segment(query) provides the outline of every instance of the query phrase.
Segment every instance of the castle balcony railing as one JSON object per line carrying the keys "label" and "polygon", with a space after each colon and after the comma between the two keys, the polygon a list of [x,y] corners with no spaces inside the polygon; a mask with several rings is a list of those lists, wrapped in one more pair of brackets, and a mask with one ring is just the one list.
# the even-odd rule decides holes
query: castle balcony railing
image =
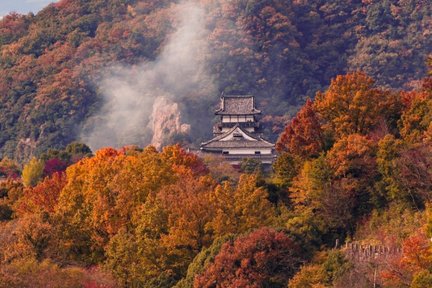
{"label": "castle balcony railing", "polygon": [[250,121],[252,122],[229,122],[219,123],[216,125],[218,129],[226,128],[230,128],[238,124],[243,128],[259,128],[259,124],[258,122],[254,122]]}

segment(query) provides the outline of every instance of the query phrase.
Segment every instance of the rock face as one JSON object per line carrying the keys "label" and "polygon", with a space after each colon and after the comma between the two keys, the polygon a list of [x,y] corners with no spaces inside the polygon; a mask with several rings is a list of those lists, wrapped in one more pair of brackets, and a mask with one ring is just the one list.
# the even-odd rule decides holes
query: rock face
{"label": "rock face", "polygon": [[37,143],[36,141],[30,138],[22,138],[21,140],[20,138],[16,147],[15,159],[18,163],[22,163],[26,162],[31,159],[32,155],[33,156],[36,149]]}
{"label": "rock face", "polygon": [[150,119],[149,125],[153,132],[152,142],[150,143],[158,149],[160,149],[164,144],[177,135],[188,135],[190,132],[190,125],[185,123],[181,123],[181,112],[178,104],[169,99],[165,97],[160,97],[155,100],[153,106],[153,110]]}

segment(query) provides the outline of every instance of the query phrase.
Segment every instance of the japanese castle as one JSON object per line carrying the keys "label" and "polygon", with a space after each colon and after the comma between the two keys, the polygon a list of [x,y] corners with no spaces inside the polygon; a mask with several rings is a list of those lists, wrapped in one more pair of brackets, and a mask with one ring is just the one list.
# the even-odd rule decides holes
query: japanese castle
{"label": "japanese castle", "polygon": [[260,127],[257,116],[261,115],[261,111],[257,109],[256,110],[254,96],[250,95],[221,95],[220,108],[214,113],[220,117],[219,122],[215,124],[213,130],[214,138],[201,144],[201,152],[208,153],[220,154],[232,164],[236,165],[240,164],[243,159],[248,158],[256,159],[260,160],[262,164],[272,164],[275,157],[274,150],[275,145],[263,139],[260,133]]}

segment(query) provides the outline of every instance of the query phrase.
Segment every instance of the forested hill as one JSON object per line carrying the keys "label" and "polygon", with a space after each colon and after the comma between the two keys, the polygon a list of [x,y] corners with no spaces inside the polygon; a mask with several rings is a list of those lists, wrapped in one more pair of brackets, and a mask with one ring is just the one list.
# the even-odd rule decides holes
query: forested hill
{"label": "forested hill", "polygon": [[[183,89],[175,102],[180,104],[181,116],[192,127],[188,141],[200,141],[211,128],[198,123],[210,123],[212,106],[216,104],[221,91],[245,91],[257,95],[260,106],[269,116],[268,123],[276,123],[280,116],[290,113],[294,106],[302,104],[307,96],[311,96],[328,85],[332,77],[352,70],[362,70],[375,79],[380,86],[408,89],[426,75],[426,59],[432,48],[432,5],[430,1],[395,0],[391,1],[328,1],[310,0],[296,1],[274,0],[202,0],[195,4],[205,9],[206,48],[197,57],[203,62],[213,85]],[[179,1],[165,0],[62,0],[47,7],[36,15],[9,14],[0,21],[0,156],[7,155],[21,160],[33,153],[41,153],[49,147],[62,147],[79,138],[82,132],[101,117],[100,111],[106,100],[100,84],[107,68],[118,65],[129,67],[132,74],[137,64],[156,62],[170,38],[178,28]],[[130,142],[150,141],[143,136],[139,135]],[[190,115],[191,108],[202,113]]]}

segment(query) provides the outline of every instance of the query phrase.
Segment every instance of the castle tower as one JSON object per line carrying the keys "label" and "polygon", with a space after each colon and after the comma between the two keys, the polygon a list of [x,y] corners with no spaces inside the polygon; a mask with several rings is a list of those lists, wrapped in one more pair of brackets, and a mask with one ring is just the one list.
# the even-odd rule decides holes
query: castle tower
{"label": "castle tower", "polygon": [[250,95],[222,95],[220,108],[214,113],[220,117],[219,122],[214,126],[213,130],[214,138],[201,144],[201,151],[205,153],[222,154],[231,164],[236,165],[240,164],[243,159],[248,158],[258,159],[264,164],[272,164],[275,157],[274,152],[274,144],[267,141],[262,138],[259,132],[260,128],[258,118],[261,113],[255,106],[254,96]]}

